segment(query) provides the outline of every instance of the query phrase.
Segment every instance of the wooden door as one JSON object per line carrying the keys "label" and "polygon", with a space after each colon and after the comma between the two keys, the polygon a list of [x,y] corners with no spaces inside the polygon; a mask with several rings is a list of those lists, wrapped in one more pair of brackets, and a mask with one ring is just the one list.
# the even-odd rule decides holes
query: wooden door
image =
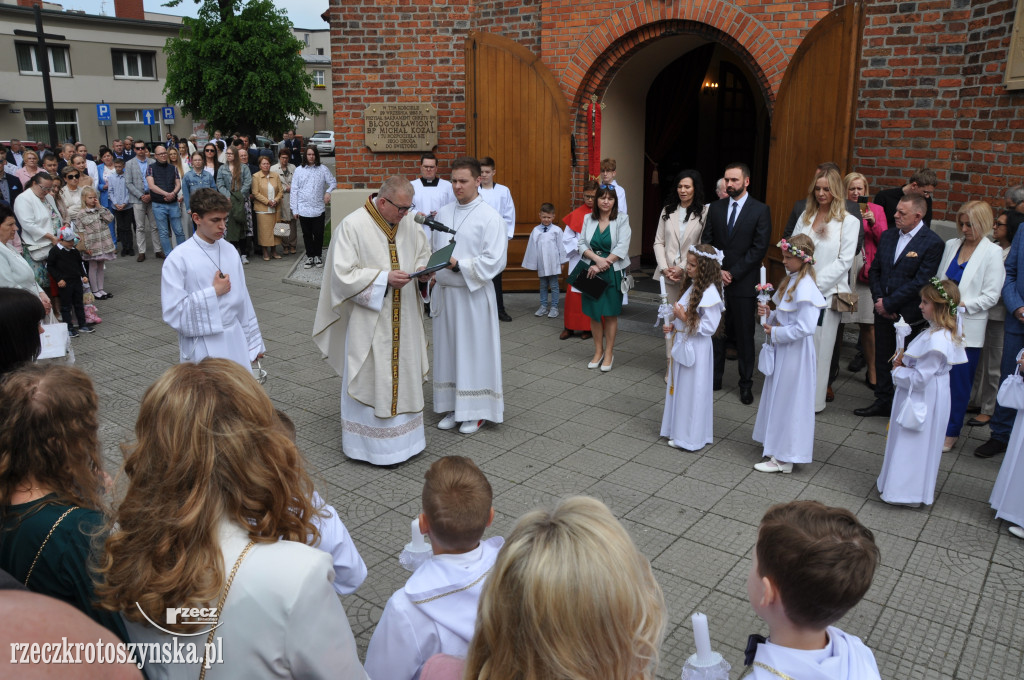
{"label": "wooden door", "polygon": [[515,238],[509,242],[507,268],[502,280],[505,291],[537,291],[537,272],[522,270],[521,263],[530,232],[539,222],[539,207],[544,202],[553,203],[559,218],[571,211],[570,198],[570,145],[571,123],[568,105],[553,76],[537,55],[512,40],[492,34],[473,32],[466,39],[466,124],[467,154],[476,157],[491,156],[496,162],[496,181],[509,187],[515,204],[516,212]]}
{"label": "wooden door", "polygon": [[774,281],[781,279],[783,273],[779,251],[774,245],[781,236],[795,201],[805,199],[817,165],[828,160],[836,162],[845,174],[851,171],[852,147],[863,18],[863,3],[859,0],[842,6],[825,17],[814,26],[800,45],[786,70],[776,99],[771,127],[767,199],[772,212],[773,234],[768,258]]}

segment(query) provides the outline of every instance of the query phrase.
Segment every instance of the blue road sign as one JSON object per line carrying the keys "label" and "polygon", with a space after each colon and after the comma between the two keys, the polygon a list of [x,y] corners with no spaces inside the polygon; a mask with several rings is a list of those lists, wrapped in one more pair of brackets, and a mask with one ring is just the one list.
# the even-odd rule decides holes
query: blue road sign
{"label": "blue road sign", "polygon": [[143,110],[142,115],[143,123],[148,126],[154,125],[155,121],[155,115],[154,110]]}
{"label": "blue road sign", "polygon": [[168,106],[162,108],[162,117],[165,122],[173,122],[175,118],[175,111],[174,107]]}
{"label": "blue road sign", "polygon": [[110,105],[106,104],[96,104],[97,112],[97,116],[99,121],[111,121],[111,114]]}

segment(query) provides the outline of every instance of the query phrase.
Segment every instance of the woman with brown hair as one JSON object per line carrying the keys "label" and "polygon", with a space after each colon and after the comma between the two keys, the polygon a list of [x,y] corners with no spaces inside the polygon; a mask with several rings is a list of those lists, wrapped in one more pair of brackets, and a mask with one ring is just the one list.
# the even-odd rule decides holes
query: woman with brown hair
{"label": "woman with brown hair", "polygon": [[[306,544],[319,540],[320,534],[314,519],[313,486],[298,450],[279,423],[273,404],[249,371],[231,360],[207,358],[197,364],[185,363],[170,368],[144,394],[136,424],[134,443],[125,447],[124,471],[129,486],[112,520],[114,531],[106,542],[97,591],[105,608],[123,613],[133,642],[169,643],[175,633],[203,630],[185,620],[167,623],[165,612],[173,608],[216,608],[217,633],[230,653],[221,676],[244,678],[365,678],[345,612],[331,585],[334,573],[331,556]],[[170,663],[146,665],[149,678],[196,678],[198,666]]]}
{"label": "woman with brown hair", "polygon": [[89,376],[75,366],[51,365],[27,365],[8,375],[0,386],[0,566],[31,590],[69,603],[125,640],[126,634],[119,616],[96,607],[90,570],[93,541],[104,525],[104,491],[110,480],[103,471],[98,436],[98,399]]}
{"label": "woman with brown hair", "polygon": [[280,201],[282,194],[282,188],[279,175],[271,170],[271,161],[269,157],[259,156],[259,171],[252,177],[252,199],[257,221],[257,244],[263,248],[263,260],[282,259],[275,248],[281,243],[281,238],[274,235],[274,227],[278,219]]}
{"label": "woman with brown hair", "polygon": [[225,162],[220,167],[217,173],[217,187],[220,192],[231,200],[231,209],[228,215],[226,240],[236,247],[240,255],[243,264],[248,264],[248,259],[241,248],[247,234],[247,199],[250,193],[252,181],[252,177],[248,167],[242,163],[236,147],[229,146],[226,151]]}

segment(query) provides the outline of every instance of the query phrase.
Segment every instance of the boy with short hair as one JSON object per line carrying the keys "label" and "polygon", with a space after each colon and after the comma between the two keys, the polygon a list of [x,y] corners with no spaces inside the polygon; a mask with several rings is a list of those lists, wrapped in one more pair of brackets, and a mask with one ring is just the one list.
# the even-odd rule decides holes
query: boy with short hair
{"label": "boy with short hair", "polygon": [[617,164],[615,158],[609,158],[602,159],[600,166],[601,172],[601,186],[608,185],[614,187],[617,196],[618,204],[618,213],[623,214],[628,213],[626,201],[626,196],[624,188],[616,182]]}
{"label": "boy with short hair", "polygon": [[114,162],[115,174],[107,178],[108,200],[115,219],[116,229],[116,239],[121,245],[121,256],[134,256],[134,244],[133,211],[124,173],[126,161],[122,158],[115,158]]}
{"label": "boy with short hair", "polygon": [[249,370],[253,361],[263,356],[265,348],[255,313],[247,288],[240,258],[233,246],[223,240],[227,226],[226,218],[231,206],[229,199],[213,189],[203,188],[192,194],[190,205],[195,229],[194,235],[168,254],[162,269],[161,301],[163,320],[179,333],[180,361],[198,362],[209,356],[233,360]]}
{"label": "boy with short hair", "polygon": [[816,501],[794,501],[770,507],[762,520],[747,585],[748,596],[756,614],[769,625],[769,640],[752,635],[747,648],[747,665],[753,664],[753,671],[748,677],[759,680],[793,677],[802,680],[881,680],[872,651],[858,638],[832,626],[860,601],[869,588],[880,556],[872,534],[849,510],[826,506]]}
{"label": "boy with short hair", "polygon": [[411,680],[418,678],[423,665],[432,655],[440,653],[464,657],[474,630],[478,603],[484,582],[504,541],[500,536],[481,541],[483,533],[493,520],[492,489],[484,474],[470,459],[459,456],[447,456],[435,461],[427,471],[422,496],[423,512],[419,515],[420,531],[429,536],[433,555],[416,570],[403,588],[390,598],[370,641],[364,666],[369,677],[393,680]]}
{"label": "boy with short hair", "polygon": [[[91,333],[95,330],[87,323],[84,307],[84,284],[88,282],[86,266],[76,245],[79,240],[72,226],[63,226],[58,231],[58,242],[51,247],[46,259],[47,273],[57,282],[61,313],[61,318],[67,325],[70,337],[78,337],[80,332]],[[79,323],[77,331],[72,321],[72,308]]]}
{"label": "boy with short hair", "polygon": [[540,307],[534,315],[540,317],[558,318],[558,306],[560,293],[558,285],[558,278],[562,270],[562,265],[568,261],[568,256],[562,246],[562,232],[553,223],[555,216],[555,209],[552,203],[543,203],[540,209],[540,223],[532,232],[525,251],[522,264],[523,268],[537,271],[540,281]]}

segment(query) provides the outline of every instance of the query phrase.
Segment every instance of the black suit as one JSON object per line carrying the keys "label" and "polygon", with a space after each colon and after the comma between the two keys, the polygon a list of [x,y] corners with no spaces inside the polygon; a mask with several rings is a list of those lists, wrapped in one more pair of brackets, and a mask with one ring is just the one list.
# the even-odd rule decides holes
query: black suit
{"label": "black suit", "polygon": [[14,165],[18,167],[22,167],[17,161],[12,150],[7,149],[5,154],[6,162]]}
{"label": "black suit", "polygon": [[284,140],[282,144],[283,148],[289,149],[291,163],[298,167],[304,164],[303,161],[303,152],[301,140],[294,137],[290,140]]}
{"label": "black suit", "polygon": [[[878,249],[868,273],[873,301],[881,299],[887,313],[901,316],[913,328],[908,342],[925,328],[926,324],[919,309],[920,291],[937,272],[945,245],[941,238],[926,226],[922,226],[912,240],[905,246],[898,259],[894,260],[901,231],[896,228],[887,229],[880,238]],[[893,395],[893,386],[889,361],[896,350],[895,321],[881,316],[875,311],[874,319],[876,354],[876,402],[891,403]]]}
{"label": "black suit", "polygon": [[[806,199],[796,201],[784,229],[783,238],[789,239],[795,230],[796,225],[806,208]],[[860,218],[861,212],[858,203],[848,199],[844,202],[847,213]],[[860,243],[863,244],[863,231],[860,238]]]}
{"label": "black suit", "polygon": [[[726,324],[731,324],[737,349],[741,389],[751,389],[754,364],[754,325],[756,314],[756,286],[759,282],[760,265],[766,254],[771,234],[771,222],[769,207],[747,194],[746,200],[736,216],[735,224],[730,234],[728,221],[731,199],[721,199],[710,204],[706,223],[702,236],[702,243],[710,243],[724,252],[723,269],[731,274],[732,282],[724,287]],[[714,353],[714,381],[717,386],[721,383],[725,359],[723,339],[716,337],[713,341]]]}

